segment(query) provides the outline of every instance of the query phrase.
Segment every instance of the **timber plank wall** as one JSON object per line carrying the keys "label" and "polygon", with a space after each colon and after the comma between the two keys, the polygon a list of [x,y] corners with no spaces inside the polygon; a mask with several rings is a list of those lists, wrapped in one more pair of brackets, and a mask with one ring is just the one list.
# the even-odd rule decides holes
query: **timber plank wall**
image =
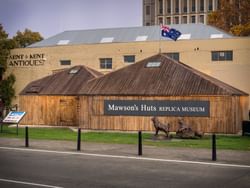
{"label": "timber plank wall", "polygon": [[[183,117],[184,121],[194,129],[204,132],[210,133],[210,132],[234,134],[239,132],[242,128],[242,121],[248,118],[248,96],[222,96],[178,97],[160,97],[130,96],[82,96],[78,97],[74,96],[34,96],[20,96],[20,110],[27,112],[25,116],[22,120],[20,124],[29,125],[41,125],[64,126],[78,126],[85,129],[102,130],[110,130],[133,131],[141,130],[148,131],[155,131],[151,120],[152,116],[116,116],[104,115],[104,100],[201,100],[210,101],[210,117]],[[159,116],[160,121],[164,123],[170,122],[171,126],[171,131],[176,131],[178,127],[178,117]]]}
{"label": "timber plank wall", "polygon": [[[105,130],[111,130],[134,131],[140,130],[149,131],[154,131],[153,125],[151,121],[152,116],[116,116],[104,115],[104,100],[201,100],[210,101],[210,117],[183,117],[185,123],[186,123],[196,130],[208,133],[214,132],[219,133],[227,133],[233,134],[237,133],[242,129],[241,125],[243,120],[247,118],[248,106],[248,97],[244,96],[209,96],[167,97],[162,97],[126,96],[80,96],[79,103],[79,126],[84,129]],[[159,116],[160,121],[164,123],[170,122],[171,126],[171,131],[176,131],[178,128],[178,117]]]}
{"label": "timber plank wall", "polygon": [[27,95],[23,96],[20,96],[20,110],[25,111],[26,113],[25,117],[22,119],[21,124],[30,125],[42,125],[65,126],[78,126],[78,106],[77,108],[78,102],[77,97],[73,96],[38,96]]}

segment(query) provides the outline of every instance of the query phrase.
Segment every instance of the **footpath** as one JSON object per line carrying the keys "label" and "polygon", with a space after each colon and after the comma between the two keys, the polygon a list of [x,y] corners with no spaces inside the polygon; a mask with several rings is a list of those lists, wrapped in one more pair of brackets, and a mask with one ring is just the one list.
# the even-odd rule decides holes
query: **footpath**
{"label": "footpath", "polygon": [[[72,152],[76,152],[96,154],[111,155],[121,156],[138,157],[138,146],[136,145],[112,144],[81,142],[81,150],[77,152],[77,142],[69,141],[35,140],[30,139],[29,142],[29,147],[26,149],[37,149],[55,151]],[[142,153],[142,157],[171,160],[197,161],[198,162],[212,162],[212,153],[211,149],[200,149],[165,147],[147,146],[143,145]],[[250,151],[224,150],[217,150],[217,161],[215,162],[229,164],[246,165],[250,165]],[[8,138],[0,138],[0,147],[21,148],[26,148],[24,139]]]}

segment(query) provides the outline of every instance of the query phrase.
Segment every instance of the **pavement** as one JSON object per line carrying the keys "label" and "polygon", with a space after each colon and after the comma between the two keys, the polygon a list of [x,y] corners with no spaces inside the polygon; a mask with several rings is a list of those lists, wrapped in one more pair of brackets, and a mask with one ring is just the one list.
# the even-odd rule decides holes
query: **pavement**
{"label": "pavement", "polygon": [[[38,140],[34,140],[30,139],[28,149],[35,149],[55,151],[68,152],[73,152],[94,154],[111,155],[119,156],[138,157],[138,146],[136,145],[112,144],[81,142],[81,150],[77,152],[77,142],[72,141]],[[147,146],[142,146],[142,157],[148,158],[170,160],[194,161],[199,162],[212,162],[212,153],[211,149],[201,149],[165,147]],[[250,151],[224,150],[217,150],[217,159],[216,163],[244,165],[250,166]],[[25,148],[25,139],[9,138],[0,138],[0,147],[21,148]]]}
{"label": "pavement", "polygon": [[77,152],[77,142],[71,141],[29,140],[29,147],[25,148],[25,139],[7,138],[0,138],[0,187],[5,188],[38,187],[59,188],[63,187],[68,188],[90,187],[99,188],[115,188],[119,187],[123,188],[147,188],[156,187],[185,188],[201,187],[208,188],[212,187],[217,188],[225,187],[230,188],[248,188],[250,183],[250,151],[243,151],[217,150],[217,161],[212,161],[212,151],[208,149],[176,148],[168,147],[143,146],[143,155],[138,157],[138,145],[132,145],[111,144],[97,143],[81,142],[81,150]]}
{"label": "pavement", "polygon": [[150,188],[154,187],[161,188],[191,188],[195,187],[210,188],[220,188],[224,187],[229,188],[249,188],[250,182],[250,168],[245,166],[214,165],[214,163],[183,163],[177,161],[149,160],[149,158],[139,157],[125,157],[102,155],[79,152],[66,152],[46,150],[20,148],[6,148],[0,147],[0,188],[19,188],[23,187],[27,188],[31,187],[66,188],[117,188]]}

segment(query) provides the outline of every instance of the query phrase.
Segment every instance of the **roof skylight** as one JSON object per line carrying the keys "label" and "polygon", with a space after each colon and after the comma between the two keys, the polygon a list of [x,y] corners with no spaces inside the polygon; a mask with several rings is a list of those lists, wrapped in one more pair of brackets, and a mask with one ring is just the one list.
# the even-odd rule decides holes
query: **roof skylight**
{"label": "roof skylight", "polygon": [[59,40],[57,43],[57,45],[66,45],[71,41],[69,40]]}
{"label": "roof skylight", "polygon": [[28,88],[29,89],[25,92],[30,93],[39,93],[40,92],[42,88],[39,86],[30,86],[32,87]]}
{"label": "roof skylight", "polygon": [[149,36],[143,35],[145,36],[137,36],[135,40],[136,41],[146,41],[148,37]]}
{"label": "roof skylight", "polygon": [[181,34],[181,36],[177,39],[180,40],[189,40],[191,38],[191,34]]}
{"label": "roof skylight", "polygon": [[146,64],[146,68],[153,68],[160,67],[161,63],[162,62],[149,62]]}
{"label": "roof skylight", "polygon": [[105,37],[101,39],[100,43],[112,43],[114,39],[114,37]]}
{"label": "roof skylight", "polygon": [[214,39],[212,38],[223,38],[223,34],[212,34],[211,33],[210,38]]}
{"label": "roof skylight", "polygon": [[71,68],[68,73],[70,74],[74,74],[78,73],[81,68],[82,67],[77,66],[72,68]]}

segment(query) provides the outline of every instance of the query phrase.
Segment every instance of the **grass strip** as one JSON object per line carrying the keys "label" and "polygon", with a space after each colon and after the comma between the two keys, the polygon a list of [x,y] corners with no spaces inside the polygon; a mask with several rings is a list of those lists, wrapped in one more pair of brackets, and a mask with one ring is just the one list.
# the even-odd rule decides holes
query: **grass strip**
{"label": "grass strip", "polygon": [[[175,138],[168,140],[156,141],[152,139],[154,133],[143,133],[143,145],[155,146],[162,147],[175,147],[198,148],[211,148],[211,136],[205,136],[201,139],[179,139]],[[104,132],[84,132],[81,137],[82,141],[89,142],[103,143],[124,144],[138,144],[138,137],[137,133],[109,132],[102,131]],[[67,128],[29,128],[29,139],[48,140],[57,140],[76,141],[77,137],[77,133]],[[241,150],[250,151],[250,137],[246,136],[230,135],[231,136],[223,135],[217,135],[217,149]],[[17,138],[25,138],[25,128],[19,128],[19,135],[16,134],[16,128],[12,127],[4,126],[3,131],[0,135],[0,137]]]}

